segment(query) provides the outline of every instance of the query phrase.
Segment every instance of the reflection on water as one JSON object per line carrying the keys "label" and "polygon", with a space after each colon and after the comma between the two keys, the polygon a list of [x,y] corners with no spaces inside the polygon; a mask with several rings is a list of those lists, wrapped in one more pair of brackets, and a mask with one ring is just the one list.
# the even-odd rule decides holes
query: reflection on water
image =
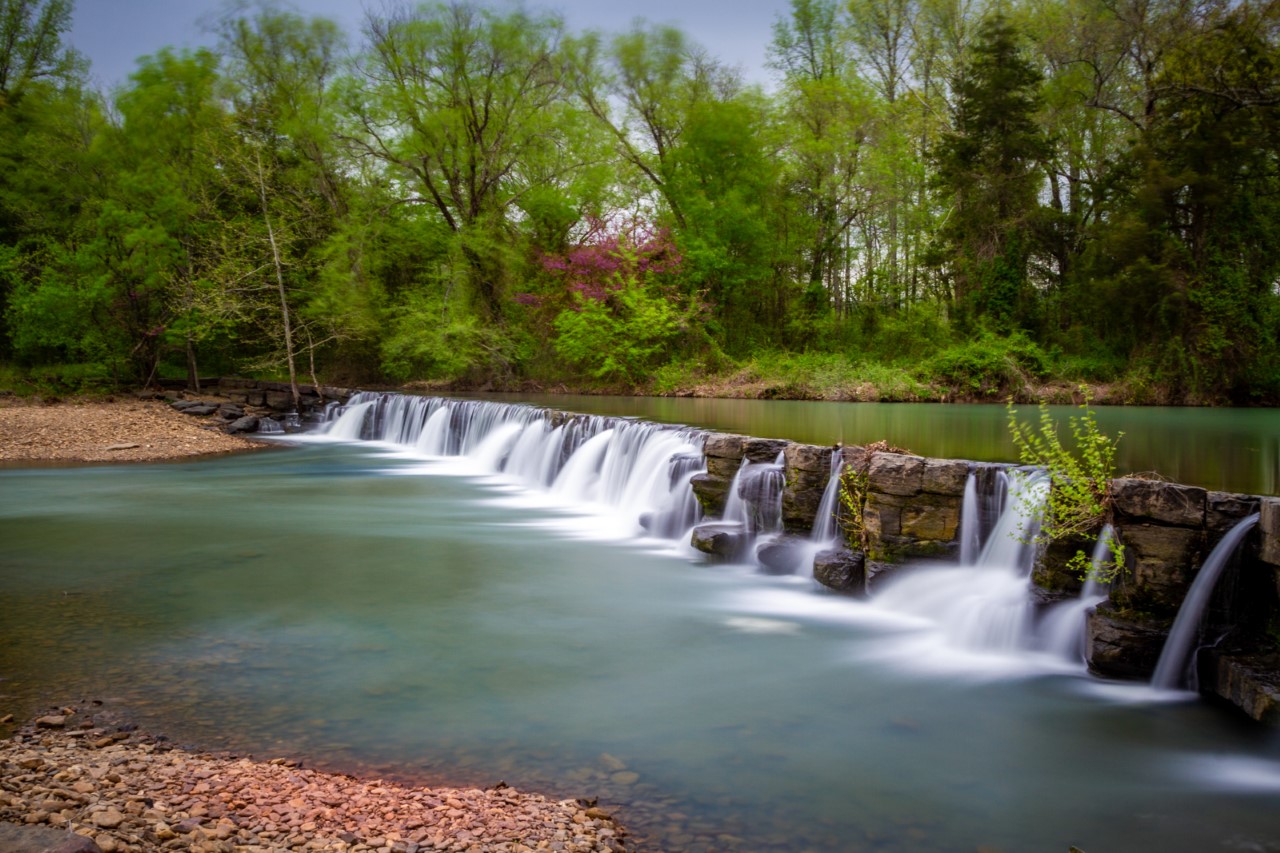
{"label": "reflection on water", "polygon": [[[922,455],[983,461],[1016,461],[1017,455],[1007,429],[1007,412],[1004,405],[907,403],[855,403],[684,398],[649,398],[561,395],[490,395],[477,395],[593,414],[632,415],[647,419],[817,444],[863,444],[883,439]],[[1157,472],[1170,480],[1212,489],[1269,495],[1280,493],[1280,409],[1248,409],[1099,406],[1094,409],[1100,429],[1111,436],[1124,432],[1118,448],[1117,469],[1120,473]],[[1077,407],[1055,405],[1049,409],[1060,422],[1063,440],[1069,440],[1068,417],[1080,414]],[[1038,418],[1035,405],[1018,406],[1022,419]]]}
{"label": "reflection on water", "polygon": [[1081,675],[1024,658],[984,659],[946,653],[927,625],[890,617],[873,606],[818,591],[796,578],[767,578],[742,567],[709,567],[644,544],[589,538],[599,520],[513,492],[508,484],[368,448],[324,446],[198,464],[0,472],[1,709],[29,716],[46,700],[101,698],[129,703],[148,725],[182,740],[265,755],[301,755],[314,765],[444,781],[542,788],[567,795],[598,795],[658,851],[797,851],[1148,850],[1280,849],[1280,743],[1206,704],[1137,701]]}

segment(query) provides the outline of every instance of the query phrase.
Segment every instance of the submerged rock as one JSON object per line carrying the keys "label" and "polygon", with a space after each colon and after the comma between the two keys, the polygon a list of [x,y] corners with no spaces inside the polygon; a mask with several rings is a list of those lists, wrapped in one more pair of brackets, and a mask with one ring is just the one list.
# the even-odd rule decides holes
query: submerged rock
{"label": "submerged rock", "polygon": [[756,555],[757,561],[766,573],[777,575],[788,575],[797,573],[806,567],[801,566],[806,550],[807,540],[794,536],[782,536],[757,546]]}

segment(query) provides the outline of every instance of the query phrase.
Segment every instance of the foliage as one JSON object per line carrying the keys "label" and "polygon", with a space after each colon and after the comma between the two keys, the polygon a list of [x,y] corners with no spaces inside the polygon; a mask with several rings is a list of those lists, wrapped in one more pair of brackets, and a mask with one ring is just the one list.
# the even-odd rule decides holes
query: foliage
{"label": "foliage", "polygon": [[[1116,445],[1123,432],[1112,438],[1099,431],[1086,388],[1082,388],[1083,399],[1079,415],[1068,417],[1074,448],[1065,447],[1058,435],[1058,426],[1046,404],[1040,403],[1038,423],[1035,427],[1019,421],[1011,400],[1008,405],[1008,426],[1021,461],[1045,472],[1050,480],[1049,494],[1042,507],[1024,505],[1026,511],[1039,513],[1039,527],[1030,545],[1096,535],[1110,514],[1110,482],[1113,476]],[[1090,577],[1108,584],[1124,569],[1124,546],[1114,537],[1108,537],[1110,559],[1097,566],[1092,565],[1090,555],[1081,549],[1069,561],[1067,566],[1082,578]]]}
{"label": "foliage", "polygon": [[945,384],[964,394],[987,398],[1006,396],[1020,391],[1033,379],[1043,378],[1049,371],[1048,357],[1036,344],[1019,332],[1004,338],[987,331],[978,337],[942,350],[921,365],[918,375],[923,379],[931,379]]}
{"label": "foliage", "polygon": [[[84,61],[65,45],[71,0],[0,0],[0,359],[23,366],[91,363],[122,383],[204,371],[303,370],[365,382],[433,377],[483,381],[598,382],[669,392],[726,388],[731,393],[852,399],[985,398],[1034,395],[1050,380],[1109,382],[1131,402],[1276,404],[1280,390],[1280,172],[1275,167],[1280,114],[1280,3],[1101,3],[1085,0],[980,4],[898,0],[793,0],[774,29],[769,61],[778,83],[766,93],[672,27],[639,23],[621,34],[574,34],[558,16],[461,0],[375,9],[360,34],[269,3],[233,0],[213,23],[215,50],[156,49],[109,99],[87,86]],[[667,254],[646,259],[642,233],[610,246],[600,223],[643,222]]]}
{"label": "foliage", "polygon": [[866,530],[864,518],[869,482],[869,472],[864,468],[846,466],[841,469],[838,494],[840,502],[841,511],[838,518],[846,543],[851,549],[858,551],[866,551],[870,543],[868,531]]}
{"label": "foliage", "polygon": [[[563,287],[569,303],[554,317],[556,351],[570,363],[585,369],[594,379],[638,383],[657,365],[671,357],[670,348],[681,331],[688,329],[699,307],[677,297],[669,283],[663,281],[679,271],[683,258],[665,230],[654,231],[634,222],[615,230],[601,224],[590,241],[577,245],[563,255],[545,255],[542,265]],[[555,302],[563,304],[563,296]]]}

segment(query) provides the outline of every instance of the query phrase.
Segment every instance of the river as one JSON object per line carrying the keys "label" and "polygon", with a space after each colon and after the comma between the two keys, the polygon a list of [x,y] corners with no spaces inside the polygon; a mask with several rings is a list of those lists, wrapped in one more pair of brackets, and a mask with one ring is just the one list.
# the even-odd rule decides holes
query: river
{"label": "river", "polygon": [[[920,455],[994,462],[1017,462],[1017,453],[1009,433],[1007,407],[993,404],[869,403],[568,395],[488,395],[472,395],[480,399],[513,400],[570,411],[638,417],[657,421],[816,444],[864,444],[883,439]],[[1100,431],[1118,439],[1116,464],[1117,474],[1154,472],[1169,480],[1210,489],[1268,495],[1280,493],[1280,409],[1256,409],[1093,406]],[[1061,437],[1070,445],[1069,418],[1081,414],[1077,406],[1050,406],[1049,410],[1059,423]],[[1039,417],[1035,405],[1015,406],[1021,420],[1034,421]]]}
{"label": "river", "polygon": [[1035,654],[956,647],[939,624],[820,590],[806,577],[767,577],[750,566],[710,566],[679,541],[644,539],[631,518],[492,470],[480,445],[463,457],[444,458],[387,442],[313,441],[271,452],[194,463],[0,470],[1,691],[5,708],[30,715],[46,700],[96,698],[130,707],[148,727],[185,742],[396,778],[540,789],[567,796],[595,795],[638,833],[638,849],[657,851],[1000,851],[1280,850],[1280,738],[1188,695],[1158,696],[1141,686],[1102,683],[1080,665]]}

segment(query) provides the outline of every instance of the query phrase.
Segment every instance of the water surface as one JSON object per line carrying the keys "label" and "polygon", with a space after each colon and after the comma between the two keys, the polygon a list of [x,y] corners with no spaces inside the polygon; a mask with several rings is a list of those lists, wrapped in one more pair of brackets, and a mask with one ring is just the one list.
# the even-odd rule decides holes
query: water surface
{"label": "water surface", "polygon": [[[920,455],[994,462],[1017,462],[1003,404],[863,403],[520,394],[516,395],[477,395],[487,399],[509,399],[570,411],[633,416],[658,421],[816,444],[865,444],[883,439]],[[1099,429],[1112,437],[1125,433],[1119,441],[1116,467],[1119,474],[1155,472],[1173,481],[1220,490],[1270,495],[1280,493],[1280,409],[1254,409],[1094,406]],[[1081,414],[1077,406],[1051,406],[1063,440],[1070,442],[1069,417]],[[1017,406],[1021,417],[1031,421],[1039,416],[1035,405]]]}
{"label": "water surface", "polygon": [[926,623],[897,618],[870,604],[820,592],[802,578],[768,578],[745,567],[705,566],[675,544],[619,538],[607,520],[474,473],[455,461],[425,460],[368,444],[318,446],[190,464],[0,471],[0,689],[5,709],[28,715],[46,700],[94,698],[129,704],[152,728],[200,745],[305,758],[312,765],[429,781],[514,785],[568,795],[596,795],[642,836],[642,849],[673,851],[1002,851],[1280,850],[1280,742],[1199,701],[1157,702],[1142,690],[1098,683],[1073,667],[1025,656],[980,655],[953,649]]}

